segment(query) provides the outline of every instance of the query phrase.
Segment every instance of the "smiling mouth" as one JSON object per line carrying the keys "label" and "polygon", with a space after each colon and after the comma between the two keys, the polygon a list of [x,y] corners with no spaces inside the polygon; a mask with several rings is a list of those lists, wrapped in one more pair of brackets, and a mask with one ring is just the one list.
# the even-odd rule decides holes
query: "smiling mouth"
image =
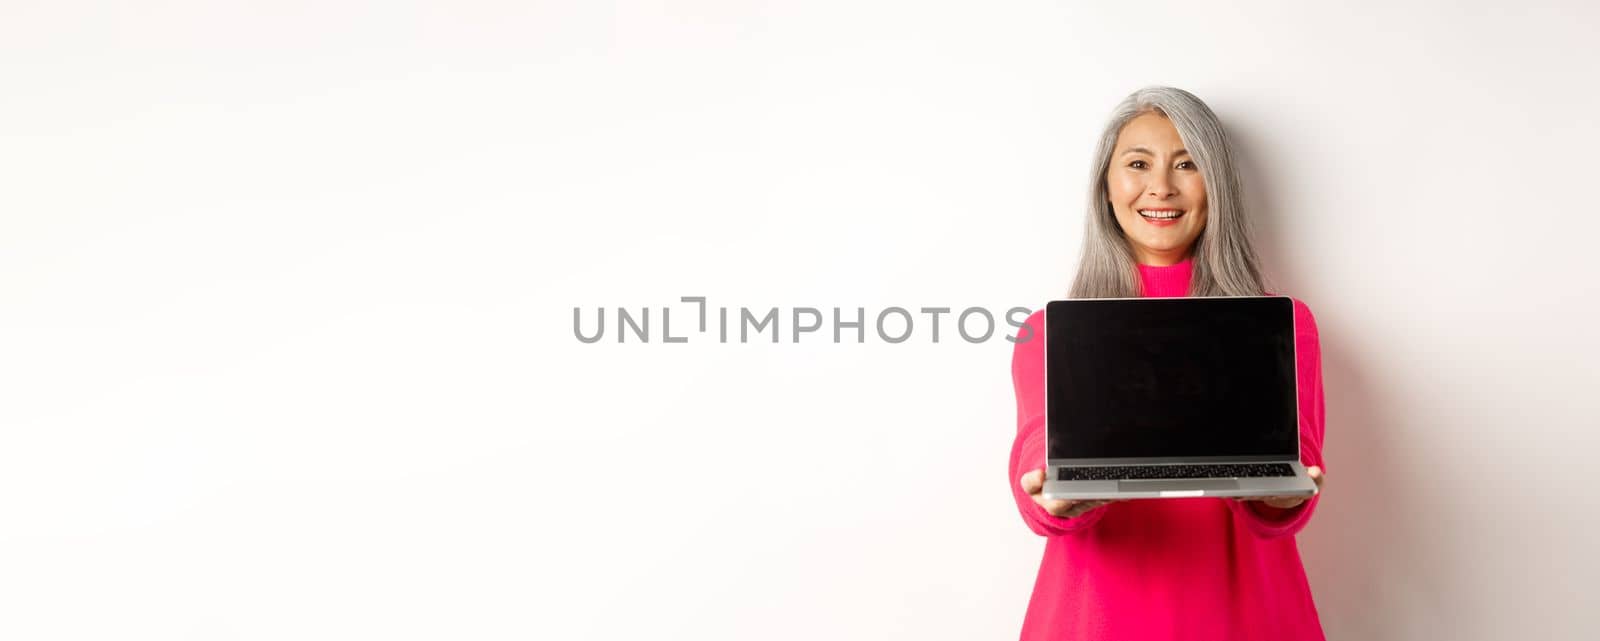
{"label": "smiling mouth", "polygon": [[1183,216],[1188,212],[1185,210],[1161,209],[1141,209],[1136,213],[1149,220],[1175,220]]}

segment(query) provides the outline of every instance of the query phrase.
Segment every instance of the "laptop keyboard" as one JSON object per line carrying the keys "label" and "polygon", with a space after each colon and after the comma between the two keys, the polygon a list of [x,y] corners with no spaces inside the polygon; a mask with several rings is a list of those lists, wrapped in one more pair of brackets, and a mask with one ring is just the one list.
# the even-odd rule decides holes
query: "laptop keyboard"
{"label": "laptop keyboard", "polygon": [[1250,464],[1156,465],[1101,466],[1093,467],[1060,467],[1057,480],[1064,481],[1093,480],[1184,479],[1286,477],[1295,475],[1291,465],[1284,463],[1254,463]]}

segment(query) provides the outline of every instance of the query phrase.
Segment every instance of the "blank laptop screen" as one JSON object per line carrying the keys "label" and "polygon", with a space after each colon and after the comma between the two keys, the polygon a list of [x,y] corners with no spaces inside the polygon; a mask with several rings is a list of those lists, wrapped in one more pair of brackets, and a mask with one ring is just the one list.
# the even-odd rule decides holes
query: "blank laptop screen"
{"label": "blank laptop screen", "polygon": [[1046,312],[1048,458],[1053,459],[1094,458],[1291,458],[1297,453],[1297,435],[1293,303],[1288,297],[1087,299],[1049,302]]}

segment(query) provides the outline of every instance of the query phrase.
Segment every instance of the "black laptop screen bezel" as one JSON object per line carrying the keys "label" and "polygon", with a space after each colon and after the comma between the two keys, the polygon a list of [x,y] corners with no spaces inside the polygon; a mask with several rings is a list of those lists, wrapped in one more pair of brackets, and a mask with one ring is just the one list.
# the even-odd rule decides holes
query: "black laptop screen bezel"
{"label": "black laptop screen bezel", "polygon": [[[1236,462],[1299,460],[1298,354],[1293,300],[1286,296],[1251,297],[1116,298],[1051,301],[1046,306],[1044,321],[1046,388],[1046,453],[1048,461],[1105,464],[1129,463]],[[1137,328],[1178,332],[1203,332],[1224,318],[1241,319],[1237,314],[1245,314],[1242,320],[1265,329],[1265,334],[1252,331],[1253,342],[1237,336],[1235,349],[1253,350],[1254,365],[1263,369],[1254,376],[1278,385],[1277,395],[1265,397],[1260,421],[1274,424],[1272,433],[1238,447],[1205,449],[1194,445],[1186,447],[1174,444],[1098,443],[1084,447],[1080,438],[1074,446],[1073,432],[1094,433],[1088,428],[1075,424],[1072,411],[1050,411],[1074,400],[1074,391],[1063,387],[1072,377],[1060,375],[1074,360],[1092,357],[1082,341],[1074,342],[1068,334],[1074,327],[1092,334],[1097,326],[1113,333],[1130,324],[1147,323]],[[1102,440],[1107,430],[1139,428],[1105,424],[1100,426]],[[1076,390],[1077,397],[1089,393],[1087,389]],[[1048,373],[1059,372],[1053,383]],[[1169,429],[1185,429],[1173,422]]]}

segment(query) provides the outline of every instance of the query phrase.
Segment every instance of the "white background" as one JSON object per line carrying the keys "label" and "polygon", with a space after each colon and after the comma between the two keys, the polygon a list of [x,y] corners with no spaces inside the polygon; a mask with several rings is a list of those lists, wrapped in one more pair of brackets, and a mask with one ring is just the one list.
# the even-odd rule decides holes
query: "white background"
{"label": "white background", "polygon": [[[1600,11],[1584,3],[1384,3],[1372,8],[1245,3],[620,2],[616,3],[165,2],[89,3],[5,2],[0,17],[0,636],[9,639],[1002,639],[1016,636],[1043,544],[1017,517],[1004,471],[1015,426],[1007,341],[970,344],[920,328],[908,343],[833,344],[825,332],[778,344],[721,344],[692,330],[683,296],[707,296],[712,307],[1035,307],[1064,293],[1077,257],[1091,145],[1113,104],[1139,86],[1164,83],[1196,92],[1220,114],[1238,146],[1268,268],[1281,289],[1308,302],[1321,323],[1328,404],[1326,498],[1299,543],[1330,639],[1583,639],[1597,633],[1592,454],[1600,421],[1596,286]],[[578,342],[572,309],[653,308],[652,343]],[[689,343],[660,344],[661,306]]]}

